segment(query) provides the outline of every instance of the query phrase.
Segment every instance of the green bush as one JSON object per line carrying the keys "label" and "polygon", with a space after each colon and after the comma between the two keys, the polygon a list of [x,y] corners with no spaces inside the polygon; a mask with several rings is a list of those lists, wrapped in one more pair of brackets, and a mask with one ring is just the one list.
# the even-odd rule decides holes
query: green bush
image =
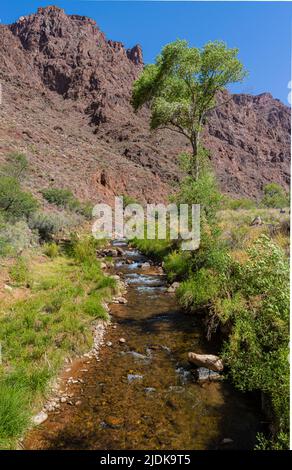
{"label": "green bush", "polygon": [[[254,244],[248,252],[249,258],[246,262],[238,266],[234,273],[235,279],[230,288],[229,297],[237,301],[225,303],[225,315],[232,319],[233,327],[231,335],[225,346],[225,359],[230,368],[230,373],[235,384],[242,390],[260,390],[266,394],[271,404],[271,408],[278,433],[287,433],[289,424],[289,369],[288,358],[289,350],[288,346],[289,340],[289,266],[285,255],[282,250],[263,234]],[[213,304],[218,315],[222,315],[222,309],[217,310],[219,304]]]}
{"label": "green bush", "polygon": [[13,152],[8,155],[6,159],[6,162],[1,166],[0,171],[0,177],[3,176],[7,176],[19,181],[28,169],[28,162],[26,157],[23,153]]}
{"label": "green bush", "polygon": [[14,265],[10,268],[9,273],[13,281],[14,281],[18,284],[21,284],[28,281],[29,276],[29,272],[27,260],[23,257],[22,256],[18,258],[17,259]]}
{"label": "green bush", "polygon": [[65,209],[65,208],[82,216],[89,220],[92,218],[92,212],[93,206],[89,202],[81,203],[78,199],[74,197],[73,193],[68,189],[54,188],[50,188],[42,190],[42,194],[45,199],[50,203],[55,205],[58,207]]}
{"label": "green bush", "polygon": [[254,200],[246,198],[241,198],[237,199],[231,198],[225,195],[222,199],[222,205],[224,209],[229,209],[233,210],[244,209],[248,210],[256,207],[256,203]]}
{"label": "green bush", "polygon": [[289,206],[289,198],[282,187],[282,186],[276,183],[271,183],[264,186],[264,195],[261,201],[261,205],[264,207],[273,208],[282,208],[288,206]]}
{"label": "green bush", "polygon": [[48,188],[41,191],[43,196],[49,203],[54,204],[59,207],[65,208],[66,207],[72,202],[74,198],[73,194],[70,190],[66,189],[56,188]]}
{"label": "green bush", "polygon": [[36,230],[39,234],[40,239],[44,241],[50,241],[54,235],[66,229],[78,226],[81,222],[80,217],[75,214],[69,214],[65,212],[48,212],[38,211],[31,215],[28,222],[29,226],[32,230]]}
{"label": "green bush", "polygon": [[200,204],[201,212],[203,216],[205,216],[209,223],[213,221],[216,213],[220,206],[221,196],[220,192],[219,192],[216,180],[212,172],[208,170],[203,172],[197,180],[194,179],[190,176],[185,177],[182,181],[180,185],[179,191],[176,197],[177,202],[191,205],[192,204]]}
{"label": "green bush", "polygon": [[9,255],[14,255],[20,252],[24,249],[31,247],[36,246],[38,242],[38,238],[37,234],[32,231],[29,227],[26,221],[21,220],[12,224],[7,222],[7,223],[0,224],[0,256]]}
{"label": "green bush", "polygon": [[173,251],[165,258],[164,265],[164,269],[167,274],[168,280],[171,282],[176,281],[174,280],[180,281],[184,279],[188,275],[190,271],[190,254],[187,252],[183,252]]}
{"label": "green bush", "polygon": [[43,246],[43,248],[44,254],[51,258],[54,258],[58,256],[60,251],[59,247],[56,243],[52,242],[53,243],[45,243]]}
{"label": "green bush", "polygon": [[181,283],[177,291],[180,302],[183,307],[193,310],[206,307],[210,304],[211,300],[216,296],[218,292],[220,287],[220,283],[217,277],[214,273],[209,270],[203,268],[198,271],[192,275],[192,277],[185,281]]}
{"label": "green bush", "polygon": [[22,191],[17,180],[14,178],[8,176],[4,176],[0,178],[0,209],[8,219],[28,218],[32,213],[36,211],[38,204],[35,198],[28,192]]}

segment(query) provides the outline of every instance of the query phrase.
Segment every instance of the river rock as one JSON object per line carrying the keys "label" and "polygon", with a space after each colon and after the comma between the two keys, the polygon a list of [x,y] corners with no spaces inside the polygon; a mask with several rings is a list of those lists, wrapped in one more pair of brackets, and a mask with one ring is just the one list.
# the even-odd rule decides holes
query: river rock
{"label": "river rock", "polygon": [[126,343],[126,339],[122,337],[119,339],[119,343],[123,344]]}
{"label": "river rock", "polygon": [[141,264],[141,269],[149,269],[151,266],[149,262],[145,262]]}
{"label": "river rock", "polygon": [[125,254],[123,249],[119,247],[116,247],[116,250],[119,256],[124,256],[124,254]]}
{"label": "river rock", "polygon": [[261,225],[263,224],[262,220],[260,216],[258,216],[254,218],[250,225],[252,226],[256,226]]}
{"label": "river rock", "polygon": [[175,282],[171,284],[172,285],[168,287],[167,292],[172,293],[174,293],[180,285],[180,283],[179,282]]}
{"label": "river rock", "polygon": [[32,420],[33,424],[38,425],[42,424],[44,422],[48,419],[48,414],[46,412],[42,411],[40,412],[32,418]]}
{"label": "river rock", "polygon": [[209,354],[197,354],[193,352],[189,352],[188,354],[188,358],[189,362],[199,367],[201,367],[209,369],[216,372],[220,372],[223,371],[224,366],[222,360],[217,356]]}
{"label": "river rock", "polygon": [[200,367],[194,371],[193,372],[195,378],[198,382],[213,381],[221,380],[221,376],[219,373],[203,367]]}

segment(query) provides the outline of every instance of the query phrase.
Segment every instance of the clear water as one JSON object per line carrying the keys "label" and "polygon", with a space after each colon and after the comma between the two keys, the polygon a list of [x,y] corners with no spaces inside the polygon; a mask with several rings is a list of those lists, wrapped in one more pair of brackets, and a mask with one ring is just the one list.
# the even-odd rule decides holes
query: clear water
{"label": "clear water", "polygon": [[[113,346],[102,348],[100,362],[92,360],[83,376],[84,384],[75,386],[75,393],[80,396],[82,403],[79,407],[63,404],[60,412],[52,413],[42,427],[31,433],[27,440],[26,448],[64,449],[253,449],[257,433],[260,429],[259,405],[255,397],[244,395],[235,390],[227,381],[199,384],[195,382],[187,358],[188,351],[216,353],[218,345],[206,341],[200,317],[180,312],[174,295],[165,292],[165,278],[152,268],[147,273],[137,266],[144,260],[138,252],[127,249],[126,256],[138,262],[134,266],[117,262],[116,272],[121,272],[128,285],[127,305],[112,304],[113,323],[117,325],[116,329],[110,327],[104,341],[111,342]],[[126,339],[125,345],[118,342],[121,337]],[[225,445],[223,439],[233,439]]]}

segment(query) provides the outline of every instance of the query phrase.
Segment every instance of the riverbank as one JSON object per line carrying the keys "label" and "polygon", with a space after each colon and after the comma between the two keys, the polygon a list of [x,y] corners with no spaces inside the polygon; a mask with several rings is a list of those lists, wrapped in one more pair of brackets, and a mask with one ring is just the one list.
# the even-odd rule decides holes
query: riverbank
{"label": "riverbank", "polygon": [[72,360],[82,361],[81,357],[85,358],[98,357],[99,349],[102,344],[105,328],[109,321],[109,317],[107,303],[117,289],[117,280],[105,274],[105,269],[109,260],[96,260],[97,243],[91,237],[73,238],[65,249],[48,251],[50,256],[43,254],[41,249],[24,252],[20,258],[3,258],[0,282],[1,286],[0,337],[2,354],[0,392],[0,448],[17,448],[22,435],[33,424],[38,424],[46,420],[48,412],[59,407],[62,399],[69,399],[62,391],[64,378],[70,379],[68,375]]}
{"label": "riverbank", "polygon": [[180,310],[174,295],[167,292],[167,283],[164,273],[138,252],[123,244],[119,247],[125,252],[114,259],[116,264],[111,271],[128,286],[122,301],[115,300],[110,306],[112,321],[106,332],[98,361],[90,360],[73,377],[68,389],[75,404],[71,405],[68,401],[60,404],[60,408],[49,413],[49,418],[45,423],[28,434],[24,443],[25,449],[190,449],[253,448],[257,432],[260,428],[260,417],[255,411],[253,402],[224,381],[197,383],[186,355],[191,349],[203,353],[214,353],[216,345],[205,340],[201,322]]}
{"label": "riverbank", "polygon": [[206,334],[209,339],[222,333],[225,340],[218,351],[228,369],[229,378],[238,389],[244,391],[253,391],[262,393],[264,408],[269,426],[269,433],[259,436],[258,447],[262,449],[285,449],[289,447],[289,365],[287,360],[289,353],[289,211],[273,209],[254,209],[248,210],[230,210],[220,211],[214,219],[208,222],[204,218],[201,227],[201,244],[198,250],[191,253],[180,250],[179,245],[166,240],[134,240],[133,245],[144,253],[163,264],[168,280],[176,283],[175,288],[178,301],[182,308],[192,316],[202,314],[206,325]]}

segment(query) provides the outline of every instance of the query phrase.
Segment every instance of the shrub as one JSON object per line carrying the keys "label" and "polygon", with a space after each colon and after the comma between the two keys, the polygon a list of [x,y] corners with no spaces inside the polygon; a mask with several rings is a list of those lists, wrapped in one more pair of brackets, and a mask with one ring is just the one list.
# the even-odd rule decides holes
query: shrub
{"label": "shrub", "polygon": [[0,175],[6,176],[10,177],[19,181],[28,168],[28,162],[26,157],[24,154],[16,152],[12,152],[14,153],[11,153],[7,156],[6,161],[2,166],[0,170]]}
{"label": "shrub", "polygon": [[9,273],[13,281],[14,281],[21,284],[27,281],[28,279],[29,272],[27,260],[23,257],[22,256],[18,258],[17,259],[15,263],[10,269]]}
{"label": "shrub", "polygon": [[95,239],[92,235],[81,239],[74,237],[72,238],[70,251],[72,256],[79,262],[86,262],[92,264],[96,259],[96,251],[100,244],[100,241]]}
{"label": "shrub", "polygon": [[8,176],[0,177],[0,211],[2,210],[6,217],[12,219],[27,218],[38,208],[38,204],[35,198],[28,192],[22,191],[17,180],[14,178]]}
{"label": "shrub", "polygon": [[24,249],[37,245],[38,239],[37,234],[32,231],[24,220],[20,220],[12,224],[8,223],[0,224],[0,255],[11,254],[15,254],[20,252]]}
{"label": "shrub", "polygon": [[60,251],[59,247],[56,243],[52,242],[53,243],[45,243],[43,246],[43,250],[45,254],[46,255],[51,258],[54,258],[58,256]]}
{"label": "shrub", "polygon": [[284,207],[289,206],[289,199],[282,186],[276,183],[271,183],[264,186],[264,195],[261,201],[261,205],[265,207],[274,208],[280,208]]}
{"label": "shrub", "polygon": [[217,277],[209,270],[203,268],[193,274],[191,278],[183,282],[179,287],[177,291],[178,296],[181,304],[184,308],[188,308],[192,310],[199,308],[203,308],[209,305],[211,301],[216,295],[220,287],[220,283]]}
{"label": "shrub", "polygon": [[71,228],[80,224],[80,218],[76,215],[63,212],[45,212],[39,211],[31,215],[29,219],[29,225],[31,229],[38,231],[40,238],[44,241],[50,241],[54,235],[61,231],[66,229]]}
{"label": "shrub", "polygon": [[42,193],[43,197],[50,203],[62,208],[66,208],[73,212],[79,214],[89,220],[92,218],[92,212],[93,206],[89,202],[81,203],[78,199],[74,197],[73,193],[68,189],[54,188],[43,189]]}
{"label": "shrub", "polygon": [[63,208],[67,207],[69,204],[74,198],[73,194],[70,190],[66,189],[56,188],[48,188],[43,190],[42,189],[42,194],[45,199],[50,203]]}
{"label": "shrub", "polygon": [[190,257],[189,253],[185,252],[180,252],[174,251],[169,254],[165,259],[164,264],[164,268],[167,274],[168,279],[171,283],[175,280],[181,280],[185,278],[190,271]]}
{"label": "shrub", "polygon": [[233,299],[241,299],[234,309],[234,302],[229,301],[229,305],[225,303],[225,310],[227,315],[232,318],[233,328],[231,335],[225,346],[225,359],[230,367],[230,372],[235,384],[242,390],[260,390],[268,396],[276,425],[277,432],[287,433],[289,422],[289,366],[288,362],[289,324],[289,266],[284,252],[263,234],[254,244],[248,252],[249,259],[234,272],[235,280],[231,289],[231,295]]}
{"label": "shrub", "polygon": [[178,203],[190,204],[200,204],[201,208],[201,213],[205,216],[209,223],[213,221],[216,213],[220,206],[221,196],[220,192],[219,192],[215,177],[211,171],[204,171],[196,181],[190,176],[188,176],[181,182],[179,191],[176,197]]}
{"label": "shrub", "polygon": [[251,199],[245,198],[234,199],[227,196],[222,197],[222,204],[223,208],[227,209],[236,210],[241,209],[245,209],[247,210],[252,209],[256,207],[256,205],[255,201]]}

